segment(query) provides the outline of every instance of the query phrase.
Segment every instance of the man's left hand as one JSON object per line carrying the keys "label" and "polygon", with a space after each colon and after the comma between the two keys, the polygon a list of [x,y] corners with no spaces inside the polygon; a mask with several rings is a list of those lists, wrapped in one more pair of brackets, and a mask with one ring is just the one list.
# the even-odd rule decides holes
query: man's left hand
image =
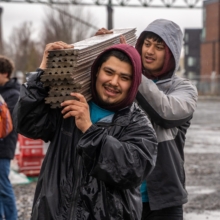
{"label": "man's left hand", "polygon": [[60,112],[63,114],[63,118],[74,117],[75,117],[75,122],[77,127],[84,133],[85,133],[92,124],[90,117],[89,105],[88,104],[85,98],[82,94],[78,93],[71,93],[70,95],[77,98],[79,100],[68,100],[61,103],[61,105],[63,108],[64,109]]}

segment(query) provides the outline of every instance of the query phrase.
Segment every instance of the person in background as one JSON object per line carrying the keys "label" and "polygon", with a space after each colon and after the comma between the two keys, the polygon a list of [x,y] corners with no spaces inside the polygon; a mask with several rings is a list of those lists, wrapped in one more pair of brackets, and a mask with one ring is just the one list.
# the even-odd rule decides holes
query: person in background
{"label": "person in background", "polygon": [[64,49],[72,48],[64,42],[56,42],[47,45],[44,54],[42,62],[36,73],[31,75],[26,83],[22,85],[20,98],[15,108],[13,117],[16,125],[16,131],[28,137],[51,142],[43,163],[37,185],[32,210],[32,220],[54,219],[101,220],[119,219],[134,220],[140,220],[142,211],[142,202],[139,188],[141,183],[154,168],[157,154],[157,141],[155,132],[149,120],[141,109],[133,102],[137,93],[138,87],[141,81],[141,62],[139,53],[131,46],[124,44],[115,45],[107,49],[96,58],[91,69],[91,88],[92,100],[88,102],[81,93],[70,93],[77,100],[68,100],[61,103],[62,108],[52,109],[44,100],[48,93],[48,88],[44,87],[40,79],[46,67],[46,58],[49,50]]}
{"label": "person in background", "polygon": [[[0,220],[4,219],[9,220],[17,220],[17,213],[15,197],[11,183],[9,179],[10,166],[10,162],[14,157],[17,140],[17,134],[14,129],[9,135],[4,138],[0,139]],[[0,93],[3,98],[7,104],[8,109],[9,108],[11,115],[15,105],[18,100],[19,96],[20,86],[16,78],[11,78],[14,68],[14,66],[11,60],[4,56],[0,56]]]}
{"label": "person in background", "polygon": [[[141,108],[144,110],[150,119],[156,132],[158,141],[158,155],[156,165],[152,172],[146,179],[141,186],[141,190],[143,203],[143,209],[142,220],[183,220],[183,204],[187,202],[187,192],[185,186],[184,155],[184,148],[187,129],[189,128],[192,117],[197,105],[198,96],[196,87],[188,80],[180,77],[175,74],[176,70],[178,69],[181,52],[183,36],[182,32],[179,26],[172,21],[164,19],[157,19],[150,23],[144,31],[140,35],[137,40],[135,47],[141,56],[142,64],[142,79],[136,99]],[[104,28],[100,28],[95,35],[108,34],[112,32]],[[120,36],[120,42],[124,44],[127,42],[124,36]]]}

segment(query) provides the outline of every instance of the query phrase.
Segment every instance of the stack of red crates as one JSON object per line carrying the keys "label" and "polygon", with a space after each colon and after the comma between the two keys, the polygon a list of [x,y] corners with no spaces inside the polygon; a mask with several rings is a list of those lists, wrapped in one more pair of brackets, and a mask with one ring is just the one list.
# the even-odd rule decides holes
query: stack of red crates
{"label": "stack of red crates", "polygon": [[18,134],[17,152],[15,156],[16,161],[17,165],[17,171],[23,173],[27,176],[38,176],[40,172],[41,167],[45,154],[44,143],[41,139],[34,140]]}

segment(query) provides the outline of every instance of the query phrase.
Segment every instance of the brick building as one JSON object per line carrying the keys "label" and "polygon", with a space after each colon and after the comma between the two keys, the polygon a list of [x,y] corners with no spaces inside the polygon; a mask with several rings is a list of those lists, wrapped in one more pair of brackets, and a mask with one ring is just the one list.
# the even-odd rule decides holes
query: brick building
{"label": "brick building", "polygon": [[220,76],[220,0],[206,0],[203,4],[203,27],[202,40],[200,50],[201,55],[200,66],[200,70],[201,70],[200,74],[204,77],[208,75],[214,78]]}
{"label": "brick building", "polygon": [[185,72],[184,74],[187,78],[192,79],[198,78],[200,74],[200,49],[202,33],[202,29],[185,29],[184,32],[184,64]]}

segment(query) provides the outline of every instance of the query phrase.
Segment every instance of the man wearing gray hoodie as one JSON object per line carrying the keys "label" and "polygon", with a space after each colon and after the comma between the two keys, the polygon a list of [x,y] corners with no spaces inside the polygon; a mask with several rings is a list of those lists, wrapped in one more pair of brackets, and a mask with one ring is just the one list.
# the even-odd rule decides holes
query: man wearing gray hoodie
{"label": "man wearing gray hoodie", "polygon": [[[183,220],[183,209],[182,205],[187,202],[187,192],[185,188],[184,154],[185,136],[195,110],[198,96],[196,88],[191,84],[189,80],[179,77],[175,73],[178,68],[182,45],[183,35],[178,25],[171,21],[164,19],[157,19],[148,25],[147,27],[140,35],[135,46],[141,56],[142,62],[142,82],[139,87],[139,91],[136,98],[138,103],[150,118],[156,132],[158,141],[158,155],[156,165],[153,171],[150,175],[143,183],[141,187],[143,206],[142,220]],[[109,33],[112,32],[103,28],[98,30],[97,35]],[[121,43],[126,43],[126,39],[122,35],[120,38]]]}
{"label": "man wearing gray hoodie", "polygon": [[136,48],[141,55],[143,68],[142,81],[136,98],[138,103],[150,118],[156,132],[158,140],[158,155],[155,168],[149,177],[145,180],[141,186],[142,199],[143,203],[143,209],[142,220],[150,219],[157,220],[183,220],[183,209],[182,205],[187,202],[187,192],[185,188],[184,154],[185,136],[195,110],[198,96],[196,88],[191,84],[189,80],[179,77],[175,73],[178,68],[182,45],[183,35],[178,25],[171,21],[163,19],[158,19],[149,24],[145,30],[140,35],[136,44]]}

